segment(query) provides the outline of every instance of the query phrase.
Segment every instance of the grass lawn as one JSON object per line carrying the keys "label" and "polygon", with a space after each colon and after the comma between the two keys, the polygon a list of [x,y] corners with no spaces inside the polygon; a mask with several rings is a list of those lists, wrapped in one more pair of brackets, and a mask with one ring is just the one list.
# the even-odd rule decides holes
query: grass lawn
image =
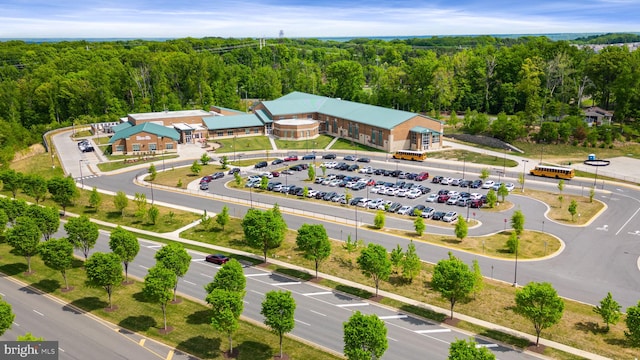
{"label": "grass lawn", "polygon": [[[42,153],[17,161],[15,161],[10,164],[10,168],[16,171],[25,174],[38,174],[47,179],[58,176],[64,176],[64,172],[61,166],[57,156],[51,157],[51,153]],[[55,166],[56,167],[52,167],[52,159]]]}
{"label": "grass lawn", "polygon": [[445,150],[443,151],[437,151],[428,154],[428,158],[449,160],[456,161],[462,161],[464,160],[469,163],[480,164],[485,164],[491,166],[499,166],[514,167],[518,165],[516,161],[497,156],[495,156],[463,150]]}
{"label": "grass lawn", "polygon": [[[623,333],[625,327],[623,321],[613,326],[608,334],[604,334],[600,329],[601,320],[589,305],[566,301],[565,312],[560,323],[542,332],[542,337],[613,358],[632,358],[636,349],[629,347]],[[529,321],[513,313],[510,309],[514,304],[515,290],[511,285],[485,278],[484,288],[469,301],[456,304],[455,311],[521,331],[534,334],[534,330]],[[410,284],[403,281],[397,273],[392,274],[389,280],[380,282],[380,289],[448,309],[450,304],[429,288],[433,265],[424,263],[420,275]],[[331,256],[320,265],[319,271],[362,284],[373,286],[373,281],[366,277],[359,271],[356,260],[360,250],[350,253],[345,250],[341,241],[333,241]],[[224,231],[216,227],[206,231],[199,226],[183,232],[182,237],[227,247],[235,248],[261,255],[261,251],[248,247],[244,241],[239,219],[232,218]],[[303,258],[296,248],[294,231],[289,231],[281,247],[268,251],[268,258],[276,258],[310,269],[314,268],[313,262]],[[381,303],[439,321],[444,320],[445,316],[420,307],[412,306],[388,299],[383,299]],[[462,328],[480,333],[522,347],[529,345],[526,341],[509,335],[463,323]],[[534,257],[536,252],[544,251],[540,244],[539,232],[527,232],[523,237],[523,252],[530,252]],[[320,284],[367,298],[373,294],[322,279]],[[273,269],[308,281],[313,275],[313,270],[303,273],[273,266]],[[574,356],[551,349],[546,349],[544,354],[560,359],[575,359]],[[467,238],[462,243],[466,246],[477,249],[481,246],[476,239]],[[496,235],[496,239],[506,239],[508,232]],[[459,240],[453,240],[446,245],[455,245]],[[496,240],[497,248],[502,240]],[[607,294],[604,288],[603,297]]]}
{"label": "grass lawn", "polygon": [[331,149],[336,150],[340,150],[363,151],[380,152],[384,153],[386,151],[371,147],[354,142],[347,139],[339,138],[333,145]]}
{"label": "grass lawn", "polygon": [[324,150],[333,139],[332,136],[325,135],[321,135],[314,139],[288,140],[284,140],[276,139],[275,141],[276,145],[279,150]]}
{"label": "grass lawn", "polygon": [[598,158],[606,159],[614,157],[625,156],[640,158],[640,144],[636,143],[626,143],[623,145],[616,145],[613,149],[605,148],[600,148],[584,147],[581,145],[575,146],[567,144],[540,144],[529,142],[522,142],[516,141],[513,145],[526,152],[523,156],[527,156],[539,160],[541,153],[543,162],[550,162],[562,164],[568,164],[568,162],[581,162],[587,159],[589,154],[595,153]]}
{"label": "grass lawn", "polygon": [[176,158],[178,158],[178,154],[167,154],[165,155],[137,156],[123,155],[110,155],[107,157],[111,160],[122,160],[120,161],[113,161],[101,163],[96,164],[101,171],[107,172],[145,163],[150,163],[158,161],[162,161],[164,156],[165,161]]}
{"label": "grass lawn", "polygon": [[[188,183],[192,181],[197,180],[204,176],[220,171],[225,171],[225,177],[215,181],[223,181],[233,179],[232,175],[227,175],[226,170],[223,170],[221,164],[213,162],[206,165],[201,165],[201,170],[199,174],[196,174],[191,171],[191,166],[186,166],[174,168],[167,167],[165,171],[158,171],[157,176],[153,183],[173,187],[178,187],[178,182],[182,182],[182,188],[185,189]],[[162,169],[156,165],[157,170]],[[253,159],[251,163],[255,163]],[[236,166],[234,164],[230,166]]]}
{"label": "grass lawn", "polygon": [[222,145],[214,151],[218,154],[223,153],[235,153],[240,154],[246,151],[268,150],[271,151],[272,147],[269,139],[265,136],[244,136],[242,137],[219,139],[212,142]]}
{"label": "grass lawn", "polygon": [[[73,270],[68,271],[69,284],[75,289],[68,292],[62,292],[61,287],[64,283],[59,272],[54,271],[43,265],[40,259],[35,256],[32,260],[33,275],[25,275],[26,265],[24,258],[15,256],[10,253],[10,247],[6,244],[0,244],[0,251],[3,255],[0,259],[0,271],[17,278],[45,292],[62,299],[75,306],[118,325],[153,338],[204,359],[224,359],[223,352],[229,349],[226,335],[216,332],[210,325],[211,311],[205,304],[187,299],[177,304],[167,304],[167,325],[176,329],[166,335],[160,335],[159,331],[164,324],[160,305],[147,302],[142,294],[142,282],[135,282],[130,285],[116,287],[113,293],[112,301],[117,310],[108,312],[103,309],[108,306],[106,292],[101,288],[89,288],[84,285],[85,274],[82,268],[82,261],[76,259]],[[279,352],[278,337],[266,329],[241,320],[239,329],[233,336],[234,349],[240,350],[238,359],[255,360],[264,360],[271,359]],[[293,359],[339,359],[334,356],[286,337],[283,343],[285,352]]]}
{"label": "grass lawn", "polygon": [[[558,198],[561,193],[551,193],[535,190],[525,189],[525,196],[537,199],[547,204],[550,209],[547,215],[552,220],[567,224],[578,225],[583,225],[590,221],[600,211],[604,208],[604,204],[596,199],[591,202],[589,201],[588,192],[583,196],[563,194],[562,204]],[[577,214],[573,219],[568,210],[572,200],[577,201]],[[516,194],[521,194],[518,189]]]}

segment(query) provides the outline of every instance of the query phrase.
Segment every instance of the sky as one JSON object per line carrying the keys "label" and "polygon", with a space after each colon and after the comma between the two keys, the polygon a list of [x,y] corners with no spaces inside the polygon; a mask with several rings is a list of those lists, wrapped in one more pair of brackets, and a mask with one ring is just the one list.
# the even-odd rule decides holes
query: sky
{"label": "sky", "polygon": [[640,0],[399,0],[281,0],[219,0],[215,1],[193,0],[172,1],[162,0],[0,0],[0,38],[157,38],[208,37],[241,38],[278,37],[281,30],[288,38],[313,37],[454,35],[640,32]]}

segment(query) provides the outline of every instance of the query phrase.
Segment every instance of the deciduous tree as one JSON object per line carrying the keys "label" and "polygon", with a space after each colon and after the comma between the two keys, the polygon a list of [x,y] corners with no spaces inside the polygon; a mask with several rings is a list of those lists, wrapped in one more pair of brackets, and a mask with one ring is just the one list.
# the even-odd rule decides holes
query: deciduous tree
{"label": "deciduous tree", "polygon": [[120,212],[121,216],[124,216],[124,211],[128,205],[129,200],[125,193],[122,191],[118,191],[115,196],[114,199],[114,205],[116,209]]}
{"label": "deciduous tree", "polygon": [[239,318],[243,310],[243,293],[216,288],[206,296],[206,302],[212,306],[212,313],[211,324],[214,329],[227,335],[229,342],[229,354],[233,353],[233,348],[232,335],[239,327]]}
{"label": "deciduous tree", "polygon": [[616,324],[619,320],[621,316],[621,307],[617,301],[612,298],[612,293],[608,292],[606,297],[600,301],[600,305],[593,308],[593,311],[601,316],[606,326],[604,331],[609,332],[610,328],[610,324]]}
{"label": "deciduous tree", "polygon": [[407,250],[404,257],[401,262],[402,270],[402,275],[404,279],[410,283],[412,283],[413,279],[419,275],[421,268],[421,261],[416,251],[416,247],[412,240],[408,245]]}
{"label": "deciduous tree", "polygon": [[221,212],[216,215],[215,220],[216,222],[222,229],[224,231],[226,225],[228,224],[229,220],[229,210],[227,206],[226,205],[222,208]]}
{"label": "deciduous tree", "polygon": [[397,273],[402,260],[404,257],[404,253],[402,247],[398,243],[396,247],[390,253],[390,261],[392,265],[393,273]]}
{"label": "deciduous tree", "polygon": [[497,202],[497,196],[494,190],[493,189],[489,189],[486,196],[487,204],[489,207],[490,208],[494,208]]}
{"label": "deciduous tree", "polygon": [[12,193],[12,197],[15,199],[18,191],[23,185],[23,180],[24,176],[23,174],[12,169],[6,169],[1,171],[0,172],[0,179],[2,182],[4,191],[8,191]]}
{"label": "deciduous tree", "polygon": [[263,211],[256,209],[249,209],[242,221],[242,226],[245,238],[250,247],[262,249],[265,263],[267,260],[267,253],[269,249],[273,249],[279,247],[284,239],[286,228],[286,224],[280,215],[279,210],[276,213],[275,209]]}
{"label": "deciduous tree", "polygon": [[344,353],[348,360],[367,360],[380,359],[388,348],[387,331],[384,321],[380,320],[377,315],[373,314],[369,315],[364,315],[357,310],[347,322],[343,323],[344,333]]}
{"label": "deciduous tree", "polygon": [[183,277],[188,271],[191,261],[191,257],[187,252],[181,243],[174,242],[160,248],[156,254],[155,257],[158,263],[172,271],[174,274],[176,279],[173,294],[174,301],[178,300],[176,295],[179,277]]}
{"label": "deciduous tree", "polygon": [[368,277],[373,279],[376,287],[376,296],[378,295],[379,281],[388,279],[391,272],[391,262],[385,248],[381,245],[369,243],[366,248],[362,249],[360,256],[357,258],[357,262],[363,274]]}
{"label": "deciduous tree", "polygon": [[91,191],[89,199],[89,206],[97,210],[101,204],[102,200],[100,193],[98,192],[96,187],[93,187],[92,191]]}
{"label": "deciduous tree", "polygon": [[21,186],[24,192],[29,196],[33,197],[37,204],[38,204],[45,199],[48,191],[47,187],[47,183],[46,179],[42,176],[38,174],[28,174],[24,176]]}
{"label": "deciduous tree", "polygon": [[470,338],[468,341],[463,339],[457,340],[451,343],[449,350],[448,360],[495,360],[495,355],[484,346],[478,346],[474,339]]}
{"label": "deciduous tree", "polygon": [[39,253],[45,265],[54,270],[60,271],[64,281],[66,289],[69,289],[67,274],[67,270],[72,268],[74,258],[73,255],[73,246],[66,238],[61,238],[59,239],[53,239],[39,244]]}
{"label": "deciduous tree", "polygon": [[125,272],[125,281],[128,282],[128,264],[135,259],[139,251],[140,247],[137,237],[131,232],[119,226],[114,230],[110,234],[109,246],[112,252],[118,256],[123,263]]}
{"label": "deciduous tree", "polygon": [[442,297],[450,302],[451,319],[453,319],[453,311],[455,304],[459,301],[467,300],[474,287],[475,281],[475,275],[464,262],[449,253],[449,259],[441,259],[434,268],[431,283],[431,287],[440,293]]}
{"label": "deciduous tree", "polygon": [[568,212],[571,214],[572,220],[573,221],[575,221],[575,216],[577,213],[578,204],[577,204],[576,200],[572,200],[568,208]]}
{"label": "deciduous tree", "polygon": [[331,252],[331,244],[325,229],[323,225],[317,224],[303,224],[298,230],[296,241],[296,245],[303,253],[304,258],[315,262],[315,267],[316,279],[318,276],[318,271],[319,263],[328,258]]}
{"label": "deciduous tree", "polygon": [[283,358],[283,348],[282,343],[284,334],[288,333],[293,330],[295,325],[294,316],[296,305],[294,298],[292,296],[290,291],[270,291],[266,293],[264,301],[262,303],[261,315],[265,317],[264,323],[268,327],[277,335],[279,336],[280,358]]}
{"label": "deciduous tree", "polygon": [[14,321],[15,315],[12,311],[11,305],[7,302],[0,298],[0,337],[4,334],[6,330],[10,329]]}
{"label": "deciduous tree", "polygon": [[532,322],[534,326],[536,334],[536,346],[538,346],[541,331],[559,322],[562,316],[564,308],[564,303],[550,283],[541,283],[531,282],[521,289],[517,291],[515,298],[516,304],[514,311]]}
{"label": "deciduous tree", "polygon": [[468,226],[466,221],[464,217],[463,216],[459,216],[454,230],[456,237],[462,241],[467,236],[468,232]]}
{"label": "deciduous tree", "polygon": [[22,256],[26,259],[29,273],[31,273],[30,261],[33,256],[37,255],[38,251],[38,247],[42,234],[37,225],[36,221],[30,217],[21,216],[16,219],[15,225],[6,231],[5,237],[7,241],[13,248],[16,254]]}
{"label": "deciduous tree", "polygon": [[52,178],[47,181],[47,187],[49,192],[52,196],[52,199],[61,206],[63,210],[63,214],[66,213],[66,208],[71,205],[72,205],[74,200],[79,196],[79,192],[77,188],[74,180],[70,176],[64,177],[57,176]]}
{"label": "deciduous tree", "polygon": [[414,221],[414,228],[418,236],[421,237],[424,232],[426,227],[423,219],[422,216],[418,216]]}
{"label": "deciduous tree", "polygon": [[383,210],[378,210],[374,218],[374,225],[377,229],[381,229],[384,228],[385,222],[385,215]]}
{"label": "deciduous tree", "polygon": [[246,285],[246,278],[243,271],[242,266],[236,259],[231,259],[221,267],[217,272],[212,282],[211,282],[205,286],[205,290],[209,293],[216,289],[238,292],[244,296]]}
{"label": "deciduous tree", "polygon": [[67,239],[73,244],[74,248],[81,250],[86,260],[88,258],[89,252],[95,245],[99,234],[97,225],[90,220],[87,216],[84,215],[76,218],[70,218],[64,226],[64,228],[67,233]]}
{"label": "deciduous tree", "polygon": [[51,207],[44,207],[37,205],[32,205],[27,208],[27,210],[25,214],[35,220],[43,236],[45,241],[50,239],[51,236],[59,229],[60,221],[59,211],[55,208]]}
{"label": "deciduous tree", "polygon": [[202,167],[198,160],[194,160],[191,166],[190,170],[193,174],[198,175],[202,169]]}
{"label": "deciduous tree", "polygon": [[85,267],[87,275],[87,285],[94,287],[99,287],[104,288],[108,295],[109,308],[113,309],[112,302],[112,294],[115,288],[122,282],[123,278],[122,274],[123,270],[120,259],[116,254],[97,252],[90,256],[85,263]]}
{"label": "deciduous tree", "polygon": [[507,188],[506,187],[505,183],[501,183],[497,191],[497,195],[501,197],[501,200],[504,204],[506,196],[510,195],[509,194],[509,192]]}
{"label": "deciduous tree", "polygon": [[166,308],[167,302],[171,300],[172,296],[172,290],[176,285],[177,278],[172,270],[165,267],[161,264],[155,264],[157,265],[149,269],[144,281],[142,292],[146,299],[155,303],[160,304],[162,310],[164,323],[164,330],[167,331],[167,323]]}
{"label": "deciduous tree", "polygon": [[523,233],[524,229],[525,219],[524,215],[521,210],[515,210],[511,218],[511,225],[515,232],[517,236],[519,236]]}

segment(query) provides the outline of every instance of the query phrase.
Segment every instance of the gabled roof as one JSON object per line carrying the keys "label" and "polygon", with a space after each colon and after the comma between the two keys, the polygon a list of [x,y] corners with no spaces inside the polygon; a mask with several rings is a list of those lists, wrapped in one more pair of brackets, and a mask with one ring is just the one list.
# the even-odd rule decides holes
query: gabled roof
{"label": "gabled roof", "polygon": [[434,121],[439,121],[419,114],[376,106],[320,96],[298,92],[293,92],[278,99],[270,101],[264,101],[263,104],[273,117],[315,112],[333,117],[341,118],[385,129],[391,129],[408,120],[417,116]]}
{"label": "gabled roof", "polygon": [[133,135],[143,132],[151,133],[159,137],[167,137],[177,141],[180,137],[178,132],[175,129],[163,126],[153,123],[144,123],[142,124],[126,128],[119,131],[114,134],[109,141],[109,144],[113,144],[116,140],[129,138]]}
{"label": "gabled roof", "polygon": [[237,128],[254,127],[262,127],[265,125],[256,114],[248,114],[244,115],[224,116],[210,116],[202,118],[205,125],[209,130],[216,130]]}
{"label": "gabled roof", "polygon": [[419,126],[416,126],[410,129],[411,132],[422,133],[430,133],[441,134],[440,132],[427,128]]}
{"label": "gabled roof", "polygon": [[123,122],[110,128],[115,133],[124,129],[125,129],[129,128],[133,126],[131,123],[127,122]]}

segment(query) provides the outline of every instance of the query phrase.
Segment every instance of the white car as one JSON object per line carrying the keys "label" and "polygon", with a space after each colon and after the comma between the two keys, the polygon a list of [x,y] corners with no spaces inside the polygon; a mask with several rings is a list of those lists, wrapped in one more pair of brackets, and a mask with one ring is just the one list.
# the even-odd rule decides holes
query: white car
{"label": "white car", "polygon": [[346,198],[344,194],[342,195],[340,195],[335,197],[330,200],[333,202],[341,202],[342,204],[343,200],[344,202]]}
{"label": "white car", "polygon": [[307,196],[307,197],[311,198],[316,196],[315,195],[320,191],[316,190],[309,190]]}
{"label": "white car", "polygon": [[325,178],[321,183],[323,185],[330,185],[330,183],[334,180],[336,179]]}
{"label": "white car", "polygon": [[379,198],[372,200],[367,204],[367,206],[368,208],[373,209],[379,209],[377,208],[381,205],[384,205],[385,201],[383,199]]}
{"label": "white car", "polygon": [[397,212],[398,214],[403,215],[408,215],[413,208],[412,206],[402,206]]}
{"label": "white car", "polygon": [[457,191],[449,191],[447,194],[451,197],[458,196],[459,194],[459,192]]}
{"label": "white car", "polygon": [[406,194],[407,197],[411,199],[415,199],[422,195],[422,192],[418,189],[410,189]]}
{"label": "white car", "polygon": [[426,202],[432,202],[432,203],[436,202],[438,198],[438,194],[436,193],[432,193],[428,195],[426,199]]}
{"label": "white car", "polygon": [[384,187],[385,186],[380,185],[376,185],[370,189],[370,192],[376,194],[380,192],[381,191],[383,191]]}
{"label": "white car", "polygon": [[486,180],[488,181],[484,182],[481,188],[484,189],[488,189],[492,188],[495,184],[495,182],[490,180]]}
{"label": "white car", "polygon": [[401,188],[396,191],[395,196],[400,197],[404,197],[406,196],[408,191],[405,189]]}
{"label": "white car", "polygon": [[337,187],[342,181],[343,180],[335,179],[333,180],[331,180],[328,185],[331,187]]}
{"label": "white car", "polygon": [[359,173],[366,174],[370,172],[368,171],[372,171],[374,170],[370,167],[364,167],[358,170]]}
{"label": "white car", "polygon": [[390,187],[386,187],[384,194],[386,195],[393,196],[395,195],[397,188]]}
{"label": "white car", "polygon": [[449,185],[451,183],[453,179],[449,177],[443,177],[440,182],[440,184],[445,185]]}
{"label": "white car", "polygon": [[496,183],[494,183],[494,184],[491,188],[495,191],[497,191],[500,187],[503,184],[500,182]]}
{"label": "white car", "polygon": [[356,205],[356,206],[361,207],[367,207],[368,204],[370,200],[366,198],[362,198]]}
{"label": "white car", "polygon": [[474,200],[481,199],[482,195],[478,193],[471,193],[470,195],[470,199]]}
{"label": "white car", "polygon": [[448,212],[443,216],[442,220],[446,222],[454,222],[458,219],[458,215],[456,212],[450,211],[452,212]]}
{"label": "white car", "polygon": [[446,202],[447,205],[456,205],[456,204],[460,197],[457,195],[453,195],[455,196],[451,196]]}
{"label": "white car", "polygon": [[515,189],[515,185],[512,183],[506,183],[505,185],[506,189],[510,192],[514,190]]}
{"label": "white car", "polygon": [[433,214],[435,211],[435,209],[430,207],[426,207],[423,211],[422,209],[421,216],[424,218],[431,218]]}
{"label": "white car", "polygon": [[262,177],[265,177],[269,179],[273,178],[273,174],[269,172],[264,172],[260,173],[261,178]]}

